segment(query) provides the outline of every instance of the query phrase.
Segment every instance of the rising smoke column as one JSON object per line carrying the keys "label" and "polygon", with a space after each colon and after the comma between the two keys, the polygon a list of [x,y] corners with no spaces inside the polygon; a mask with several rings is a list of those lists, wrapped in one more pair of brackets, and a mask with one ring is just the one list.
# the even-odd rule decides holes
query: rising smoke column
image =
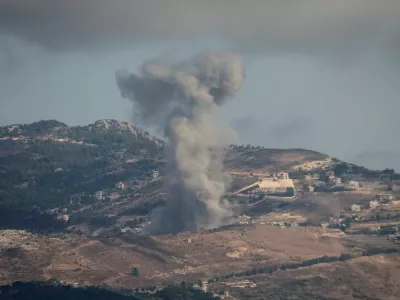
{"label": "rising smoke column", "polygon": [[241,60],[230,52],[219,51],[203,53],[187,61],[173,64],[164,64],[158,61],[147,62],[143,65],[139,74],[130,74],[124,70],[118,71],[116,75],[117,83],[123,97],[133,101],[135,116],[142,124],[152,126],[162,131],[167,140],[168,176],[167,174],[168,196],[166,205],[154,211],[150,230],[154,233],[162,233],[184,231],[196,231],[202,228],[216,228],[232,215],[228,203],[221,198],[226,188],[226,181],[221,173],[223,157],[223,147],[228,144],[234,133],[229,127],[218,124],[215,114],[217,107],[222,105],[238,91],[242,85],[244,78]]}

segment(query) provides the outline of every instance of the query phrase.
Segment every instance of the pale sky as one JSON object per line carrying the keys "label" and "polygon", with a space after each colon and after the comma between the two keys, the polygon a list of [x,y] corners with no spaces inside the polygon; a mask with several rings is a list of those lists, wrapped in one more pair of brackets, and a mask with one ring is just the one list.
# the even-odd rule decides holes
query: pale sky
{"label": "pale sky", "polygon": [[0,0],[0,124],[26,123],[44,119],[56,119],[72,125],[83,125],[105,117],[134,122],[131,117],[131,104],[120,96],[114,77],[115,70],[123,68],[135,73],[143,61],[161,56],[185,58],[204,50],[225,48],[242,56],[246,71],[245,83],[238,95],[220,111],[221,120],[232,124],[240,136],[238,143],[248,143],[280,148],[296,147],[317,150],[342,159],[374,168],[394,167],[400,171],[400,142],[397,138],[400,104],[400,1],[357,1],[284,1],[252,0],[248,1],[226,0],[213,1],[149,0],[145,1],[41,0]]}

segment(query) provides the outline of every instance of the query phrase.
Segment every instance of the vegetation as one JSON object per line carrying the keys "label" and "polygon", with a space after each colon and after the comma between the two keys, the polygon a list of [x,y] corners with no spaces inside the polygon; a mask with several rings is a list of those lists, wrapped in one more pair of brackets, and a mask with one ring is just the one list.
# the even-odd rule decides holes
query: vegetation
{"label": "vegetation", "polygon": [[[77,204],[90,204],[94,202],[93,194],[99,190],[113,188],[117,182],[151,175],[151,170],[163,167],[156,159],[162,155],[164,143],[148,134],[133,127],[126,123],[110,120],[97,122],[87,126],[69,127],[65,124],[54,120],[26,124],[0,127],[0,162],[0,227],[12,226],[18,228],[34,225],[39,228],[60,228],[64,225],[43,212],[49,209],[71,206]],[[125,163],[124,154],[129,158],[139,157],[136,163]],[[34,217],[31,221],[24,216],[31,213]],[[95,224],[99,219],[92,219]],[[21,213],[19,217],[17,211]]]}
{"label": "vegetation", "polygon": [[131,272],[133,276],[138,277],[139,277],[139,271],[137,267],[133,267],[132,270],[132,272]]}
{"label": "vegetation", "polygon": [[61,220],[57,220],[54,216],[44,213],[34,209],[30,210],[25,210],[14,208],[4,207],[0,205],[0,229],[29,229],[30,231],[41,232],[54,232],[61,231],[65,229],[65,222]]}
{"label": "vegetation", "polygon": [[333,169],[335,176],[340,177],[345,172],[348,170],[348,165],[345,163],[338,163],[334,165]]}
{"label": "vegetation", "polygon": [[307,172],[305,172],[298,170],[300,171],[297,171],[289,172],[289,178],[294,179],[305,179],[305,174],[306,176]]}
{"label": "vegetation", "polygon": [[3,286],[0,287],[1,300],[26,300],[47,299],[70,300],[146,300],[168,300],[177,299],[198,300],[219,299],[214,297],[210,293],[206,293],[200,290],[184,284],[173,286],[169,286],[157,291],[155,286],[151,287],[145,290],[151,292],[140,292],[141,289],[136,289],[136,292],[127,290],[121,291],[113,291],[98,287],[81,287],[75,288],[70,285],[65,285],[61,284],[55,280],[51,280],[46,282],[15,282],[11,285]]}
{"label": "vegetation", "polygon": [[363,251],[363,256],[371,256],[381,254],[400,254],[400,249],[398,248],[389,248],[385,249],[379,248],[372,248],[370,249],[369,249],[364,252]]}
{"label": "vegetation", "polygon": [[160,206],[166,205],[164,204],[167,203],[163,200],[155,202],[149,203],[151,202],[146,202],[142,204],[126,210],[124,211],[119,214],[121,216],[134,215],[139,216],[143,216],[148,215],[151,211]]}

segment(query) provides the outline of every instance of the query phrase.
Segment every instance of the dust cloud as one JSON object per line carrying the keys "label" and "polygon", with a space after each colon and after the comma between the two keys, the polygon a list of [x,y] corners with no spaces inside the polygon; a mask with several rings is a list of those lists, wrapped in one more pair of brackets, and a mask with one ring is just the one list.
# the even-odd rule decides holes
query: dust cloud
{"label": "dust cloud", "polygon": [[168,197],[166,205],[155,210],[151,217],[152,221],[149,231],[153,233],[166,233],[184,231],[193,231],[218,227],[228,221],[231,216],[231,205],[222,198],[229,181],[221,172],[225,146],[235,138],[235,133],[230,127],[219,124],[216,114],[218,108],[234,96],[244,82],[244,73],[241,60],[233,53],[220,51],[202,53],[186,61],[175,63],[167,63],[159,60],[155,60],[144,63],[139,74],[131,74],[124,70],[116,71],[116,78],[122,97],[127,98],[133,103],[135,121],[157,129],[167,138],[168,173],[167,177]]}

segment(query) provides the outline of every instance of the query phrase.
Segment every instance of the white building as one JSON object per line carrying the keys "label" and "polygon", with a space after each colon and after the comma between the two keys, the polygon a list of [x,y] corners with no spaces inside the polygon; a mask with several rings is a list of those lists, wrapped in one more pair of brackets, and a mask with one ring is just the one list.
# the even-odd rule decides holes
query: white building
{"label": "white building", "polygon": [[299,227],[299,224],[296,222],[292,222],[291,224],[291,228],[295,228]]}
{"label": "white building", "polygon": [[349,187],[353,189],[358,189],[360,186],[359,182],[354,180],[350,180],[349,183]]}
{"label": "white building", "polygon": [[122,182],[118,182],[117,184],[116,182],[115,188],[123,190],[124,188],[125,190],[125,184]]}
{"label": "white building", "polygon": [[69,218],[69,216],[68,215],[64,215],[60,214],[58,215],[57,216],[58,221],[59,220],[63,220],[64,222],[68,222]]}
{"label": "white building", "polygon": [[342,181],[340,177],[335,177],[337,176],[333,177],[330,179],[331,183],[331,184],[336,185],[338,185],[342,183]]}
{"label": "white building", "polygon": [[369,202],[369,207],[372,209],[374,209],[379,206],[379,202],[375,200],[373,200]]}
{"label": "white building", "polygon": [[104,196],[103,191],[98,191],[95,193],[95,197],[99,200],[103,200],[104,198]]}
{"label": "white building", "polygon": [[136,163],[137,161],[137,159],[135,158],[129,158],[131,159],[127,159],[126,158],[125,163]]}
{"label": "white building", "polygon": [[157,170],[153,170],[152,172],[152,176],[153,178],[157,178],[159,175],[159,171]]}
{"label": "white building", "polygon": [[140,154],[144,156],[148,155],[148,150],[146,149],[141,149],[140,152]]}
{"label": "white building", "polygon": [[393,198],[391,194],[379,194],[375,196],[375,200],[380,202],[387,201],[391,201]]}
{"label": "white building", "polygon": [[351,211],[354,212],[360,212],[361,210],[361,206],[356,204],[352,204],[354,205],[351,205]]}
{"label": "white building", "polygon": [[242,215],[238,217],[238,220],[239,224],[249,224],[251,221],[251,217],[250,217],[246,215]]}
{"label": "white building", "polygon": [[274,173],[273,177],[275,178],[273,179],[289,179],[289,174],[285,172],[281,172],[277,173]]}

